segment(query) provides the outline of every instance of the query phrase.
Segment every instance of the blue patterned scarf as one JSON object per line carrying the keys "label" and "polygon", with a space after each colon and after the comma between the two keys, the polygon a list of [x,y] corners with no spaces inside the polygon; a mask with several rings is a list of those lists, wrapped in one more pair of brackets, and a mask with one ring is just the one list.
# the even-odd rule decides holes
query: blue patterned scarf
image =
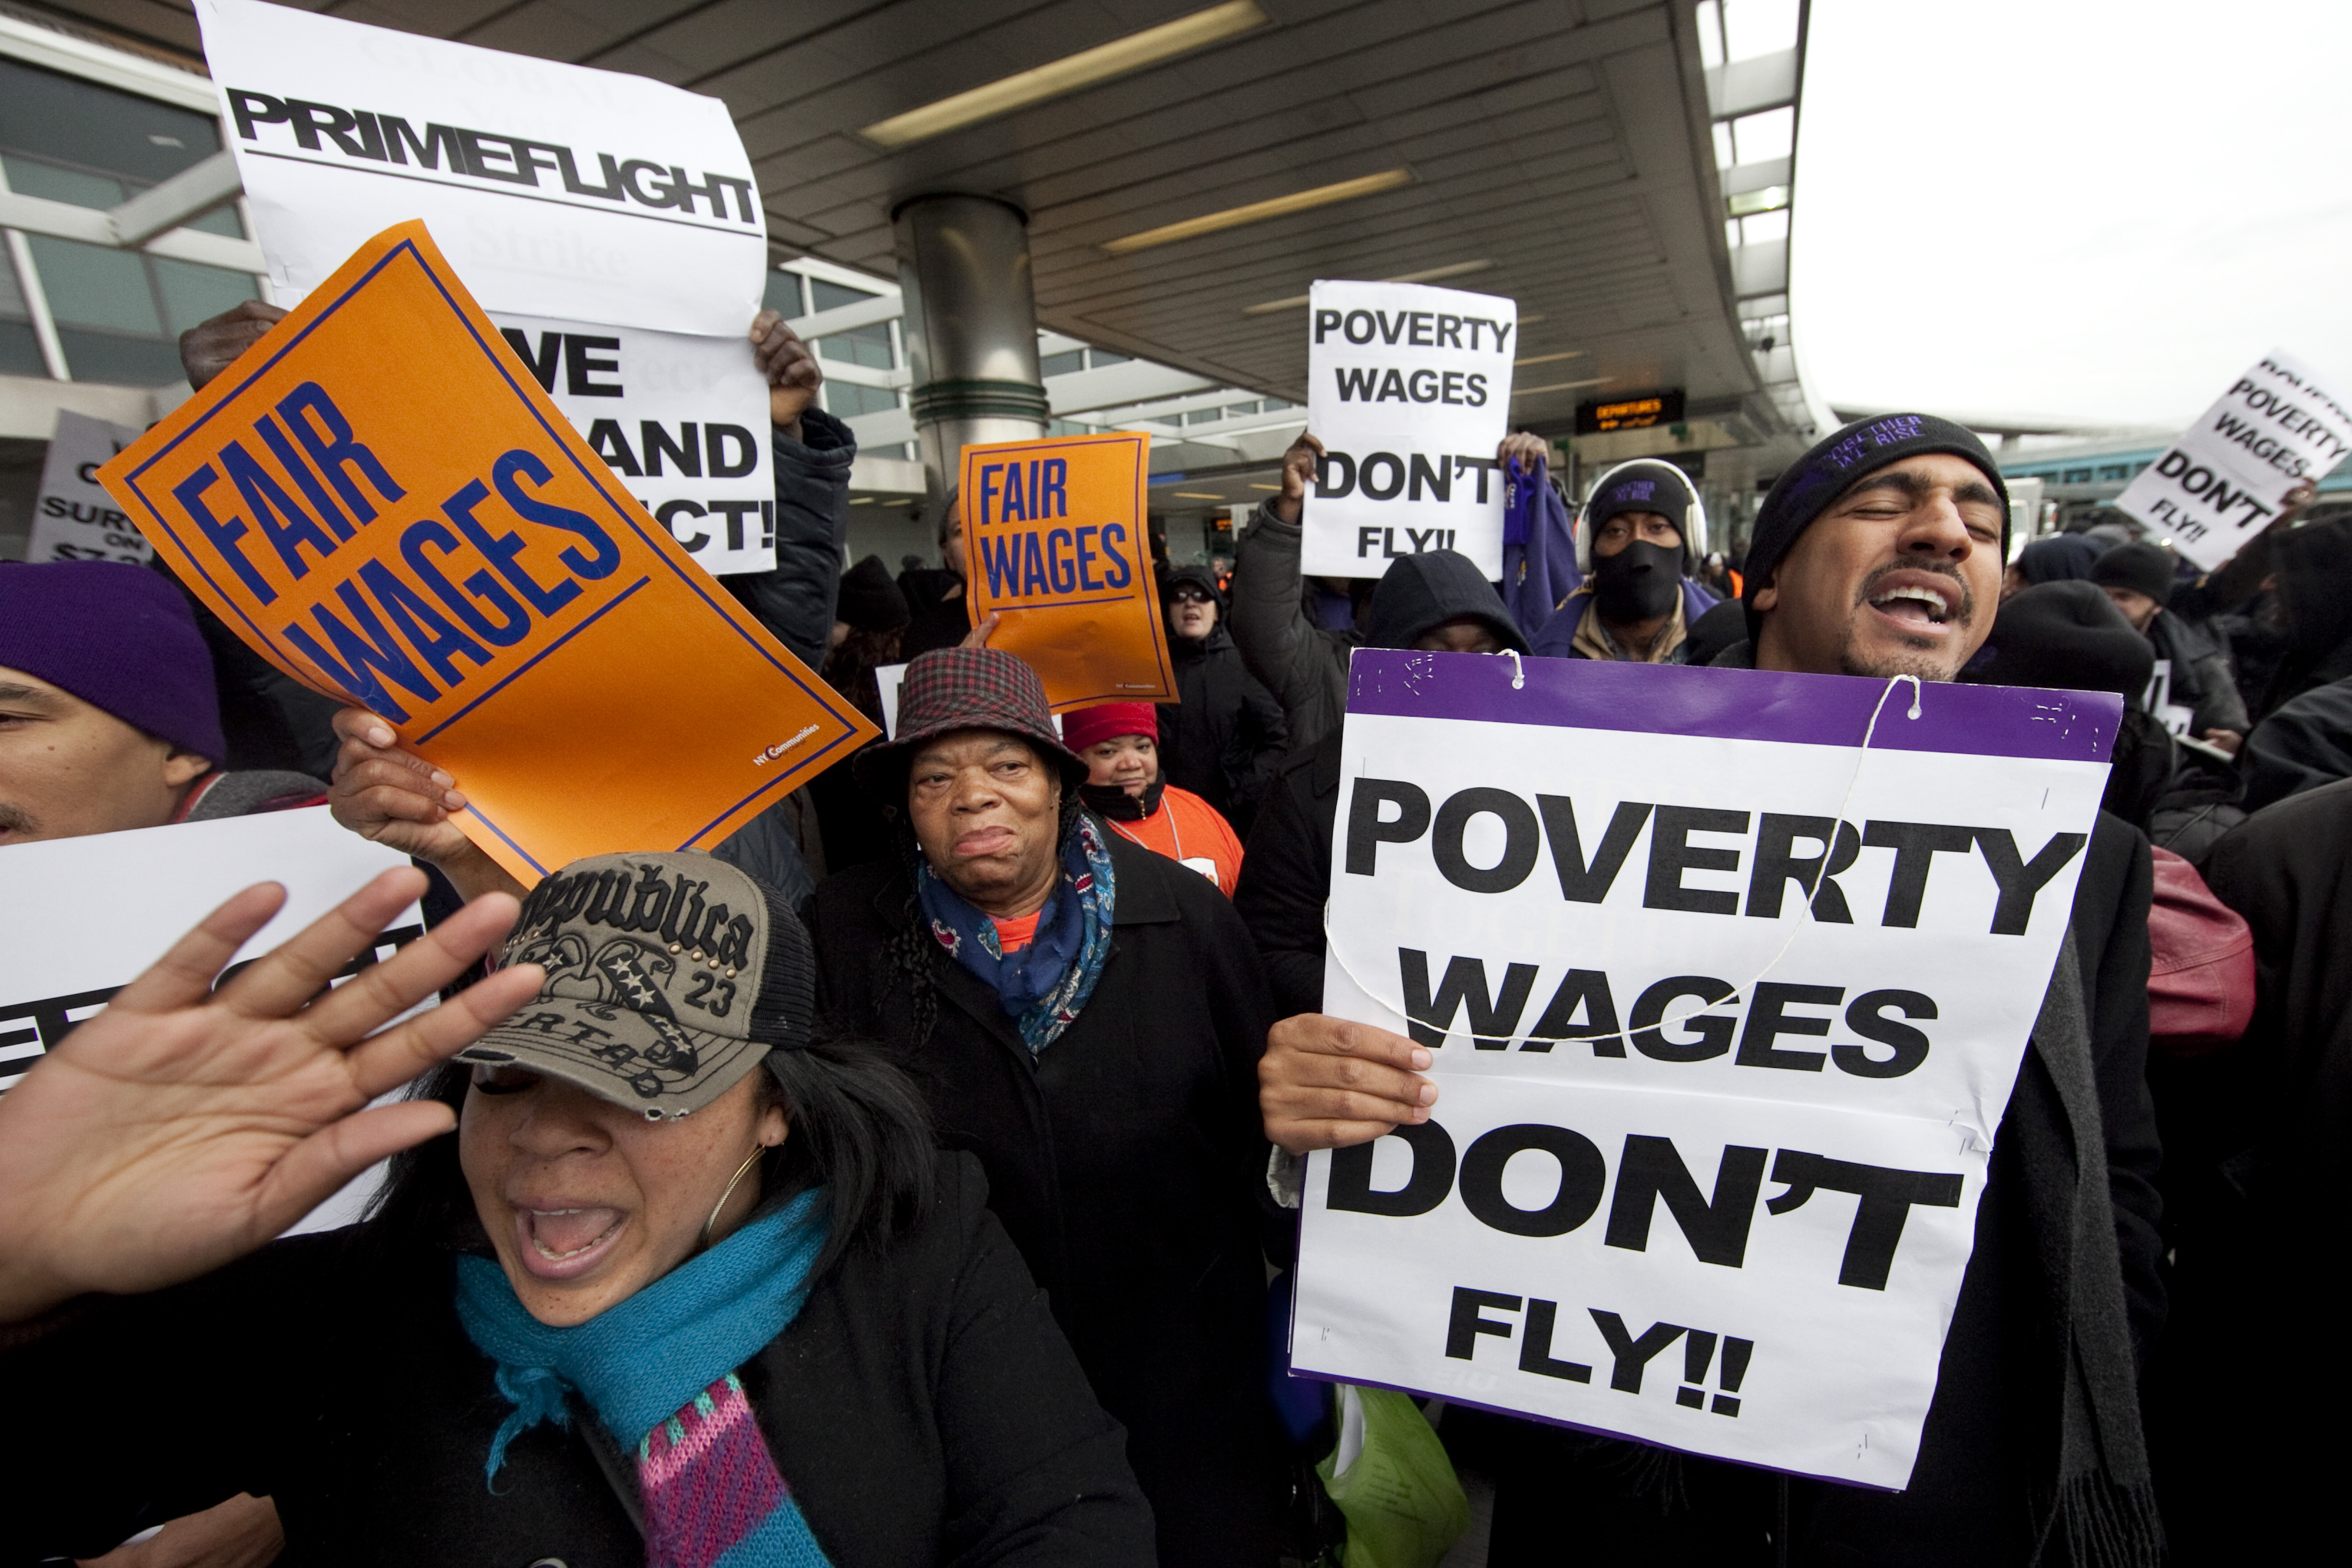
{"label": "blue patterned scarf", "polygon": [[919,852],[915,869],[920,905],[934,939],[962,966],[993,989],[1033,1056],[1050,1045],[1076,1018],[1094,988],[1110,950],[1115,878],[1108,852],[1093,820],[1082,811],[1062,847],[1062,875],[1041,911],[1033,942],[1009,956],[1003,951],[992,919],[949,887]]}
{"label": "blue patterned scarf", "polygon": [[635,1454],[646,1516],[647,1568],[831,1568],[775,1466],[735,1373],[793,1322],[808,1297],[810,1270],[829,1235],[821,1189],[813,1189],[585,1322],[567,1329],[542,1324],[522,1307],[499,1263],[475,1255],[459,1258],[455,1307],[472,1342],[497,1363],[496,1385],[515,1405],[493,1438],[485,1472],[493,1481],[512,1439],[542,1421],[569,1425],[563,1390],[575,1387],[588,1399],[610,1433]]}

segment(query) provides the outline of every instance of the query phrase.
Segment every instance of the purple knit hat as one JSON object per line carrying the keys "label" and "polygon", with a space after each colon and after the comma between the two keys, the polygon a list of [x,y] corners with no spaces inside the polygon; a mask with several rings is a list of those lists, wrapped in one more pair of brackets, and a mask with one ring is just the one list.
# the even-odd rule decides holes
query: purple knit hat
{"label": "purple knit hat", "polygon": [[37,564],[0,563],[0,666],[34,676],[146,732],[219,765],[226,755],[211,656],[181,589],[156,572],[141,566],[106,562],[58,562]]}
{"label": "purple knit hat", "polygon": [[903,777],[915,748],[921,742],[950,731],[976,729],[1005,731],[1029,743],[1061,770],[1066,790],[1086,783],[1089,768],[1056,735],[1043,685],[1033,668],[1013,654],[998,648],[958,647],[929,650],[909,662],[900,691],[896,738],[888,743],[866,747],[855,760],[856,777],[869,789],[903,802]]}

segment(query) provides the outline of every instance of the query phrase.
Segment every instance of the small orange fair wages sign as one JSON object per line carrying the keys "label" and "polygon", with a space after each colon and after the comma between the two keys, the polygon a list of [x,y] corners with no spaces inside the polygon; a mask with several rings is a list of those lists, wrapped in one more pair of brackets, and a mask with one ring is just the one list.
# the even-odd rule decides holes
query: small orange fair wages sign
{"label": "small orange fair wages sign", "polygon": [[1138,432],[967,447],[962,455],[961,495],[970,610],[976,623],[993,610],[1003,616],[990,646],[1013,652],[1036,669],[1055,712],[1115,700],[1172,700],[1176,695],[1145,528],[1149,437]]}
{"label": "small orange fair wages sign", "polygon": [[410,748],[452,774],[471,803],[457,825],[526,885],[578,857],[615,851],[709,847],[876,731],[859,714],[780,646],[640,508],[546,395],[461,286],[420,222],[379,234],[233,366],[102,468],[99,477],[180,579],[252,647],[299,681],[382,715]]}

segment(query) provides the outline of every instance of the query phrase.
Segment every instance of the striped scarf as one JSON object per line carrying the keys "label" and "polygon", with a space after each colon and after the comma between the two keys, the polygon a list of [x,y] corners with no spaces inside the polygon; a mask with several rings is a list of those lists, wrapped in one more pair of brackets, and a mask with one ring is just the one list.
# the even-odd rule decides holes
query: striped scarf
{"label": "striped scarf", "polygon": [[485,1473],[493,1482],[512,1440],[543,1420],[567,1426],[566,1387],[584,1394],[610,1433],[634,1447],[645,1518],[647,1568],[831,1568],[776,1467],[735,1372],[785,1330],[806,1301],[809,1271],[829,1232],[819,1191],[812,1189],[582,1325],[557,1329],[530,1317],[497,1262],[473,1255],[459,1258],[455,1306],[468,1336],[497,1365],[496,1386],[514,1405],[491,1443]]}

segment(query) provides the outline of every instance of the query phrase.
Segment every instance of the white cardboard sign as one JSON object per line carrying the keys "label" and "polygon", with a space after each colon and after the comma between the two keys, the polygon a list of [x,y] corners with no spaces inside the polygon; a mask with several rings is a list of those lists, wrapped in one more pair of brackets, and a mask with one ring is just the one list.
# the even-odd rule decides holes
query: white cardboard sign
{"label": "white cardboard sign", "polygon": [[744,337],[715,338],[494,313],[493,319],[535,377],[633,494],[706,570],[717,574],[766,571],[774,567],[774,488],[768,389]]}
{"label": "white cardboard sign", "polygon": [[197,10],[230,141],[280,302],[303,295],[390,223],[419,217],[541,382],[610,464],[706,569],[719,574],[772,569],[773,496],[767,391],[745,336],[766,284],[765,220],[747,156],[723,102],[644,79],[437,40],[248,0],[203,0]]}
{"label": "white cardboard sign", "polygon": [[2168,538],[2178,552],[2208,570],[2220,567],[2273,520],[2287,491],[2300,480],[2323,477],[2352,451],[2352,408],[2332,390],[2336,384],[2284,352],[2274,350],[2246,371],[2158,461],[2140,471],[2114,504]]}
{"label": "white cardboard sign", "polygon": [[[230,896],[255,883],[274,880],[287,888],[287,901],[277,916],[238,952],[231,970],[277,947],[382,871],[408,865],[409,858],[340,827],[324,805],[228,819],[0,847],[0,1091],[5,1089]],[[422,911],[412,904],[335,983],[386,957],[423,932]],[[357,1180],[295,1229],[315,1229],[350,1222],[377,1180],[373,1172]]]}
{"label": "white cardboard sign", "polygon": [[365,241],[394,223],[420,217],[486,310],[739,338],[761,306],[766,263],[765,223],[749,161],[723,102],[648,79],[380,28],[254,0],[198,0],[205,58],[222,93],[224,120],[280,302],[307,294]]}
{"label": "white cardboard sign", "polygon": [[1302,571],[1308,575],[1378,578],[1396,557],[1447,547],[1469,556],[1489,581],[1501,580],[1504,483],[1495,455],[1507,427],[1513,363],[1517,349],[1516,300],[1423,285],[1318,280],[1310,288],[1308,421],[1328,453],[1304,506]]}
{"label": "white cardboard sign", "polygon": [[2115,696],[1931,684],[1910,718],[1913,687],[1843,678],[1363,650],[1354,655],[1333,858],[1325,1011],[1409,1034],[1433,1048],[1441,1094],[1428,1123],[1308,1163],[1291,1356],[1299,1373],[1403,1388],[1691,1451],[1846,1482],[1900,1489],[1908,1480],[1968,1258],[1991,1147],[2063,937],[2122,704]]}
{"label": "white cardboard sign", "polygon": [[94,478],[96,468],[138,438],[138,430],[60,409],[45,457],[26,556],[29,563],[89,559],[144,565],[152,559],[152,548]]}

